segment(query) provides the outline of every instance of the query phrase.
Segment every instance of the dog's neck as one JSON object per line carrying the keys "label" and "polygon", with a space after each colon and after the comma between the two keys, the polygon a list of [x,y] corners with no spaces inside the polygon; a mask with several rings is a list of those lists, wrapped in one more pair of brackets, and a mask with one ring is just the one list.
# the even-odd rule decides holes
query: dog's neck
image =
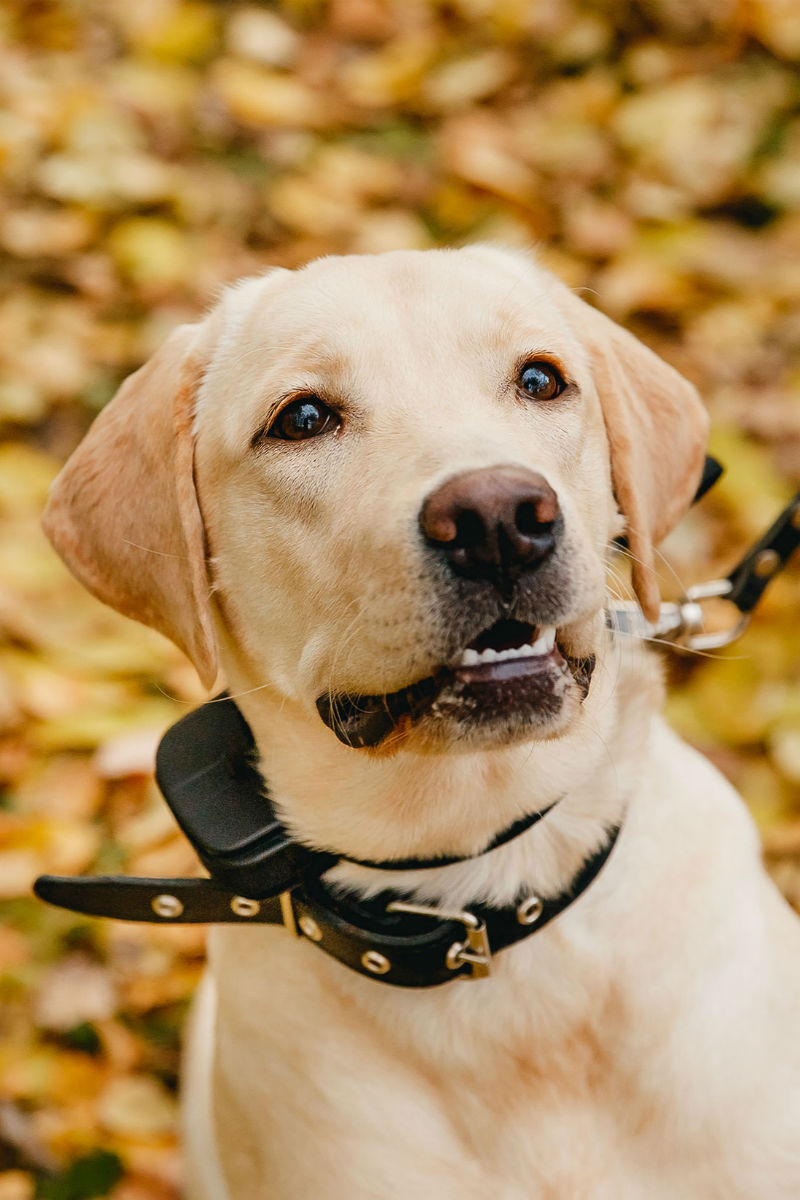
{"label": "dog's neck", "polygon": [[389,886],[414,893],[421,899],[461,905],[470,902],[509,903],[522,886],[533,883],[542,895],[556,894],[605,838],[610,824],[621,821],[629,796],[617,781],[637,779],[650,719],[660,696],[657,674],[641,651],[623,653],[611,642],[598,661],[590,693],[573,728],[558,739],[465,753],[425,754],[402,748],[387,757],[341,746],[317,718],[303,720],[292,705],[266,688],[248,692],[247,678],[229,664],[229,686],[252,729],[261,757],[260,765],[281,818],[298,839],[312,846],[374,861],[419,856],[478,855],[497,833],[524,815],[558,803],[543,821],[508,845],[459,865],[413,872],[383,872],[342,863],[335,869],[338,878],[370,894]]}

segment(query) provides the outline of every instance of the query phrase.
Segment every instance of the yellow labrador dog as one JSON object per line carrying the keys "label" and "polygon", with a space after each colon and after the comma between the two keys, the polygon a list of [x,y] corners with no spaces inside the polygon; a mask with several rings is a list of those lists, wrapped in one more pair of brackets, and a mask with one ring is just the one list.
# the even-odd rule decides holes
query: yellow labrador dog
{"label": "yellow labrador dog", "polygon": [[[525,257],[483,247],[322,259],[296,272],[277,270],[232,286],[205,320],[179,329],[104,411],[56,482],[45,528],[74,573],[105,602],[163,631],[187,652],[209,687],[221,674],[253,729],[263,769],[285,822],[301,842],[369,861],[442,856],[464,860],[395,872],[341,861],[328,878],[366,901],[390,887],[416,903],[462,913],[483,904],[533,920],[621,830],[597,878],[547,926],[492,956],[490,977],[454,981],[468,962],[460,948],[452,983],[409,989],[358,974],[282,928],[214,926],[209,940],[210,978],[196,1013],[185,1084],[191,1196],[208,1200],[795,1200],[800,1194],[800,927],[763,872],[754,828],[741,802],[716,771],[661,724],[659,672],[642,652],[624,649],[605,628],[608,544],[625,530],[643,611],[658,611],[652,549],[688,507],[701,471],[707,422],[693,387],[649,351]],[[537,825],[488,853],[492,840],[523,817],[550,809]]]}

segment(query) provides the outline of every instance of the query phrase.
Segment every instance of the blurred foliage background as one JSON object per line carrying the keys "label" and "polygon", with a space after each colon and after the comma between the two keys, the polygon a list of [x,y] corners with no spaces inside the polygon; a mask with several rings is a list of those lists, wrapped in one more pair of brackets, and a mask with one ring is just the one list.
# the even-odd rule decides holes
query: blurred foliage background
{"label": "blurred foliage background", "polygon": [[[173,325],[202,311],[223,283],[271,264],[297,265],[320,253],[431,246],[483,239],[540,248],[546,263],[699,384],[714,417],[713,448],[727,466],[726,477],[665,545],[664,593],[725,571],[800,485],[800,8],[794,0],[290,0],[272,5],[173,0],[34,0],[0,5],[0,914],[0,1200],[176,1199],[181,1175],[174,1133],[178,1029],[202,962],[203,932],[84,921],[32,902],[28,888],[39,871],[179,874],[195,867],[150,779],[159,732],[203,696],[190,666],[158,636],[108,612],[72,582],[39,533],[38,518],[50,479],[119,382],[159,344]],[[769,866],[790,900],[800,901],[800,571],[797,564],[770,589],[750,632],[729,651],[707,657],[669,657],[671,719],[740,787],[762,828]]]}

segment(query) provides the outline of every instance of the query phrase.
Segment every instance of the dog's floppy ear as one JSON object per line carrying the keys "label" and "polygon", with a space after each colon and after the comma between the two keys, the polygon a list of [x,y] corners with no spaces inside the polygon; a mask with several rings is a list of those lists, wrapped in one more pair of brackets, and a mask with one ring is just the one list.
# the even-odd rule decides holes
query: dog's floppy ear
{"label": "dog's floppy ear", "polygon": [[43,519],[46,534],[74,574],[96,596],[119,611],[161,631],[188,654],[206,687],[213,685],[217,668],[206,565],[204,529],[194,485],[192,424],[194,399],[207,356],[207,339],[200,325],[185,325],[175,330],[161,349],[123,385],[99,416],[54,482]]}
{"label": "dog's floppy ear", "polygon": [[677,523],[692,502],[702,473],[709,421],[695,387],[628,332],[569,292],[570,320],[590,355],[593,376],[602,408],[610,450],[612,480],[617,503],[626,520],[628,543],[632,559],[633,582],[641,607],[650,621],[657,619],[660,597],[654,566],[654,547]]}

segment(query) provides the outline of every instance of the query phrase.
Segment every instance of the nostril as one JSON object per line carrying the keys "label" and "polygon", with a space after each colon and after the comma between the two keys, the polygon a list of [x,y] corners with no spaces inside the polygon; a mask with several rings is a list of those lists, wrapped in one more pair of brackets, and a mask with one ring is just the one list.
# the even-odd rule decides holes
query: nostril
{"label": "nostril", "polygon": [[546,530],[553,523],[549,521],[543,521],[539,518],[537,505],[529,501],[523,501],[517,506],[514,518],[516,529],[524,535],[532,535],[539,534]]}
{"label": "nostril", "polygon": [[536,473],[511,466],[465,471],[450,478],[426,498],[420,513],[421,530],[429,547],[434,548],[456,574],[463,577],[489,579],[498,587],[506,588],[524,572],[533,570],[554,550],[562,525],[557,495],[544,478]]}
{"label": "nostril", "polygon": [[456,520],[456,534],[454,542],[457,547],[465,548],[479,546],[486,540],[486,528],[484,522],[479,513],[473,510],[465,510],[460,513]]}

